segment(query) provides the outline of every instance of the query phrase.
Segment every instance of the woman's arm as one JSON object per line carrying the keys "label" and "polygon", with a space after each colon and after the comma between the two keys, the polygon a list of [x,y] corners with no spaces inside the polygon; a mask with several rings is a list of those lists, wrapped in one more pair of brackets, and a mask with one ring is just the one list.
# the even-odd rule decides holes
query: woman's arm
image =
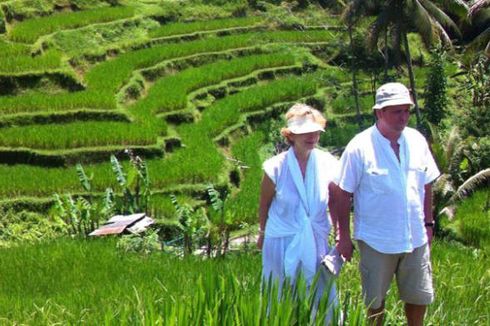
{"label": "woman's arm", "polygon": [[259,207],[259,235],[257,243],[258,248],[262,250],[264,235],[265,227],[267,222],[268,212],[272,201],[275,194],[275,186],[271,179],[265,174],[264,174],[261,185],[261,189]]}

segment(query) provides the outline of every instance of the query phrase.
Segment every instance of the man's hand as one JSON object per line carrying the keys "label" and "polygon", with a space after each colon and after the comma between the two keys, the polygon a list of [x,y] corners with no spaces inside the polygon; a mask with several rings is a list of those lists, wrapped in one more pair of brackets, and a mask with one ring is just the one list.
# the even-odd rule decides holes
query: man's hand
{"label": "man's hand", "polygon": [[259,250],[262,250],[264,238],[264,235],[263,234],[259,234],[257,241],[257,246]]}
{"label": "man's hand", "polygon": [[354,247],[353,246],[352,240],[349,238],[343,238],[341,236],[336,246],[337,247],[337,251],[344,257],[346,261],[350,261],[352,259],[353,251]]}

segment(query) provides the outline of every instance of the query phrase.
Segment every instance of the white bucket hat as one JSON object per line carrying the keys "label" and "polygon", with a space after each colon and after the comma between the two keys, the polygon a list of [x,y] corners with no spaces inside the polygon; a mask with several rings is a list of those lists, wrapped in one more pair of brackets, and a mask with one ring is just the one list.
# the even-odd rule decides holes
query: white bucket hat
{"label": "white bucket hat", "polygon": [[320,131],[324,132],[324,129],[319,123],[315,122],[312,115],[309,115],[305,116],[299,117],[292,119],[291,118],[288,122],[287,127],[291,133],[296,134],[303,134],[307,133]]}
{"label": "white bucket hat", "polygon": [[376,103],[373,107],[373,109],[381,109],[387,106],[404,105],[414,105],[409,91],[406,86],[400,83],[394,82],[385,84],[378,88],[376,94]]}

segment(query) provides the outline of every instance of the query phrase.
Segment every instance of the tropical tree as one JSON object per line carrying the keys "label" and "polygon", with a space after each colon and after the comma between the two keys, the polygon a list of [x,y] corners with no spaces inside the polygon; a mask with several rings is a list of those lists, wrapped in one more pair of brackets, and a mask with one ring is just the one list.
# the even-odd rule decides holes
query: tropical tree
{"label": "tropical tree", "polygon": [[429,48],[437,42],[441,42],[448,45],[452,44],[449,32],[461,39],[461,34],[458,27],[450,17],[441,9],[432,2],[427,0],[390,0],[385,2],[373,23],[371,24],[368,36],[368,47],[372,49],[376,48],[380,40],[380,36],[385,35],[388,31],[391,38],[392,47],[395,53],[400,53],[403,44],[413,99],[414,100],[417,125],[420,129],[421,123],[421,118],[417,98],[416,88],[408,39],[407,35],[410,31],[414,30],[420,35],[425,46]]}
{"label": "tropical tree", "polygon": [[356,113],[356,118],[360,131],[362,128],[362,118],[359,105],[359,95],[357,77],[357,66],[355,61],[354,48],[353,32],[354,26],[359,19],[368,9],[376,7],[375,2],[367,0],[366,1],[354,0],[346,5],[342,15],[342,19],[347,27],[349,37],[350,51],[350,58],[352,77],[352,92],[354,96],[355,101]]}
{"label": "tropical tree", "polygon": [[468,11],[468,17],[472,25],[481,25],[481,31],[467,46],[467,52],[476,52],[483,51],[488,58],[490,58],[490,28],[489,24],[490,20],[490,0],[476,0],[471,6]]}

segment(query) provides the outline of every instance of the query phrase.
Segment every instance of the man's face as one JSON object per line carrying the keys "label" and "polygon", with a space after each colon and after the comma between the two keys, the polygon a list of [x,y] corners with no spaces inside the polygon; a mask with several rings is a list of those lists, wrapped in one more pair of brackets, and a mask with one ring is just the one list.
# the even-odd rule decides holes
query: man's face
{"label": "man's face", "polygon": [[388,106],[383,108],[379,110],[378,115],[378,121],[383,124],[386,129],[393,132],[402,132],[406,126],[407,126],[410,114],[410,105],[397,105],[393,106]]}

